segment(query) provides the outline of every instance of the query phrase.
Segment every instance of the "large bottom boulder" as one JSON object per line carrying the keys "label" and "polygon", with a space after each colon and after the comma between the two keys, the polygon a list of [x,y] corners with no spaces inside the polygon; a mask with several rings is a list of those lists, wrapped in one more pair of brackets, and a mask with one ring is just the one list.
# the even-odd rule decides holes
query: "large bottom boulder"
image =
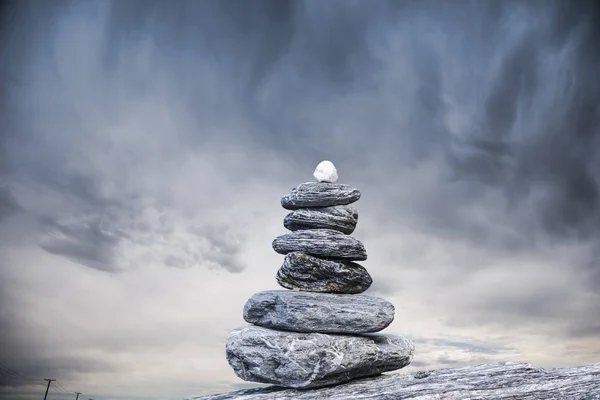
{"label": "large bottom boulder", "polygon": [[410,364],[414,351],[414,344],[403,336],[380,334],[350,335],[342,335],[280,331],[256,326],[247,326],[235,330],[230,333],[226,347],[226,358],[237,376],[246,381],[266,383],[293,388],[315,388],[347,382],[355,378],[373,376],[389,371],[398,370]]}

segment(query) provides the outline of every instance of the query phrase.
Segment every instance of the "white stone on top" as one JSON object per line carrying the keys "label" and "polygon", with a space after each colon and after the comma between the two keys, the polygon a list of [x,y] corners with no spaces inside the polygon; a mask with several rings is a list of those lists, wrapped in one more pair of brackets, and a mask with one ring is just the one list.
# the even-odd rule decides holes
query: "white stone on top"
{"label": "white stone on top", "polygon": [[338,178],[337,171],[335,167],[332,162],[326,160],[319,163],[314,172],[313,175],[319,182],[323,182],[334,183]]}

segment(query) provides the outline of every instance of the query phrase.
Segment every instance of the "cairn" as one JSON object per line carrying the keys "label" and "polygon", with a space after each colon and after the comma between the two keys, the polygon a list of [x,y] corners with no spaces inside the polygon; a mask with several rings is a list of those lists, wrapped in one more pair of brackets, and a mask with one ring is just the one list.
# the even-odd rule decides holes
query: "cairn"
{"label": "cairn", "polygon": [[244,304],[243,319],[251,325],[236,329],[230,333],[226,347],[226,357],[235,374],[243,380],[293,388],[314,388],[345,383],[356,378],[372,376],[403,368],[411,362],[415,346],[403,336],[374,333],[387,328],[394,320],[395,309],[391,303],[381,298],[359,294],[371,287],[372,279],[367,270],[355,261],[367,260],[365,246],[351,235],[357,225],[358,213],[351,205],[360,199],[361,194],[359,190],[348,185],[335,183],[338,177],[332,162],[325,161],[319,164],[313,175],[318,181],[300,184],[281,199],[281,205],[291,212],[284,218],[284,227],[292,232],[275,238],[271,246],[276,252],[286,256],[276,276],[277,283],[287,290],[275,290],[256,293]]}

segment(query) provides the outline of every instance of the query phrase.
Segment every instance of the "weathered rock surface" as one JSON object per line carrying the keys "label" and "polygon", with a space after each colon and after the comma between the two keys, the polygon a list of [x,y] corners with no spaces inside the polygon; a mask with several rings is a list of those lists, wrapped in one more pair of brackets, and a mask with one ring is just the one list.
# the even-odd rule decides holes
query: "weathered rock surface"
{"label": "weathered rock surface", "polygon": [[508,362],[470,367],[445,369],[407,374],[391,374],[357,380],[341,385],[306,391],[273,387],[245,390],[225,394],[191,398],[186,400],[350,400],[399,400],[403,399],[422,400],[444,399],[461,400],[482,400],[486,399],[503,400],[600,400],[600,364],[569,368],[545,369],[537,368],[528,364]]}
{"label": "weathered rock surface", "polygon": [[226,346],[226,357],[235,374],[243,380],[296,388],[314,388],[346,382],[354,378],[377,375],[384,372],[403,368],[411,362],[414,351],[414,346],[411,341],[401,336],[374,334],[354,336],[312,333],[301,333],[280,331],[254,326],[248,326],[231,331]]}
{"label": "weathered rock surface", "polygon": [[352,206],[346,205],[323,207],[307,208],[295,210],[288,214],[284,219],[284,227],[292,231],[308,229],[332,229],[346,234],[350,234],[355,230],[358,219],[358,212]]}
{"label": "weathered rock surface", "polygon": [[364,246],[360,241],[352,237],[330,229],[315,229],[311,230],[301,230],[282,235],[278,237],[273,241],[272,246],[277,253],[286,254],[297,251],[318,257],[333,259],[358,260],[367,260],[367,255]]}
{"label": "weathered rock surface", "polygon": [[361,194],[359,190],[349,185],[345,184],[322,182],[309,182],[300,184],[296,187],[288,194],[282,197],[281,204],[283,208],[291,210],[308,207],[323,207],[339,205],[345,205],[353,203],[360,199]]}
{"label": "weathered rock surface", "polygon": [[246,322],[268,328],[290,331],[301,332],[333,333],[356,334],[378,332],[389,326],[394,319],[395,310],[393,305],[388,301],[377,297],[355,294],[335,294],[302,292],[283,290],[272,290],[255,293],[246,303],[243,312],[243,317]]}
{"label": "weathered rock surface", "polygon": [[283,287],[288,289],[315,292],[332,293],[343,293],[352,294],[361,293],[367,290],[372,284],[372,279],[367,270],[359,264],[347,261],[337,261],[320,259],[300,252],[293,252],[287,254],[281,267],[278,271],[276,277],[277,282]]}

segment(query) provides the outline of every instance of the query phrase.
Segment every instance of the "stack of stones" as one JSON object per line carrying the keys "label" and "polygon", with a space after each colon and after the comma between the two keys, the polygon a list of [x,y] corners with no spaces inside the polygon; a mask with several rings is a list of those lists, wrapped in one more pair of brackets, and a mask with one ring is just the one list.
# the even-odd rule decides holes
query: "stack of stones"
{"label": "stack of stones", "polygon": [[276,276],[279,285],[289,290],[275,290],[256,293],[246,303],[243,312],[244,321],[253,324],[231,331],[226,347],[226,357],[237,376],[244,380],[294,388],[314,388],[344,383],[355,378],[371,376],[405,367],[412,361],[414,345],[403,336],[375,334],[390,325],[394,318],[395,310],[393,305],[384,299],[360,294],[370,287],[372,280],[366,269],[355,262],[368,259],[362,243],[350,235],[356,227],[358,214],[351,204],[359,200],[361,193],[350,185],[336,184],[337,172],[331,162],[325,160],[317,168],[314,174],[318,181],[300,184],[281,199],[282,206],[291,211],[284,219],[284,226],[292,232],[278,237],[272,242],[275,252],[285,255],[285,259]]}

